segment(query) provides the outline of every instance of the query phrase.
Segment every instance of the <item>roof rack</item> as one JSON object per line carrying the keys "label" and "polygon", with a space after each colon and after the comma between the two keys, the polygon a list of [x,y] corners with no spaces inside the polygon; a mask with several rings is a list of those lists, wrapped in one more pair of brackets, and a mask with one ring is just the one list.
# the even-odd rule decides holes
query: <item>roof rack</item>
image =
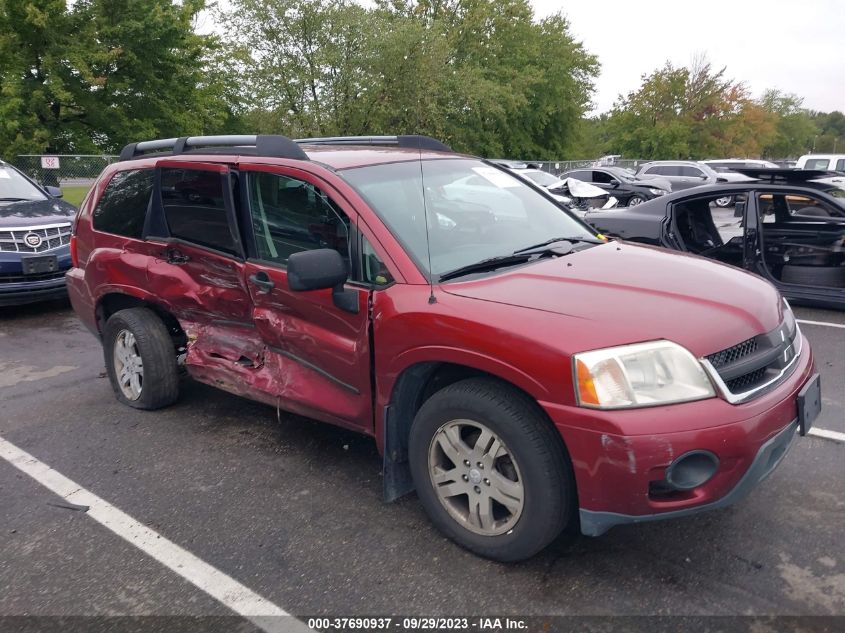
{"label": "roof rack", "polygon": [[404,148],[449,152],[453,151],[450,147],[438,140],[428,136],[420,135],[399,135],[395,136],[354,136],[332,137],[320,137],[296,139],[295,143],[306,144],[329,145],[363,145],[386,146],[396,146]]}
{"label": "roof rack", "polygon": [[222,135],[218,136],[201,136],[172,138],[132,143],[125,146],[120,153],[119,160],[124,161],[140,157],[147,153],[169,153],[174,155],[183,154],[192,150],[198,151],[202,148],[219,148],[223,147],[248,148],[253,152],[262,156],[308,160],[308,157],[296,142],[287,137],[279,135]]}
{"label": "roof rack", "polygon": [[772,182],[799,182],[840,175],[835,172],[824,170],[815,170],[784,168],[735,168],[731,170],[755,179]]}

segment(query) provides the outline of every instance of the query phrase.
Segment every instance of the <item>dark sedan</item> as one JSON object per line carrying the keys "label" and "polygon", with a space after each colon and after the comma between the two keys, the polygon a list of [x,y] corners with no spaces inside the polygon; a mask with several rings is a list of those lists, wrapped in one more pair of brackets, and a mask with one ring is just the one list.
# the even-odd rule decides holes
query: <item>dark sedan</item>
{"label": "dark sedan", "polygon": [[561,179],[572,178],[595,185],[603,189],[618,200],[621,206],[635,206],[643,202],[666,194],[672,190],[668,182],[655,179],[640,179],[630,172],[622,168],[614,167],[602,167],[572,170],[560,175]]}
{"label": "dark sedan", "polygon": [[[820,171],[779,169],[738,169],[755,180],[708,185],[674,193],[642,204],[630,209],[589,212],[584,219],[604,234],[630,240],[688,252],[747,269],[768,279],[789,299],[804,303],[843,309],[845,303],[845,184]],[[720,208],[715,201],[727,195],[737,200],[737,210]]]}
{"label": "dark sedan", "polygon": [[62,191],[54,187],[41,187],[10,165],[0,161],[0,305],[17,305],[65,297],[66,291],[64,275],[70,264],[69,242],[75,207],[59,199]]}

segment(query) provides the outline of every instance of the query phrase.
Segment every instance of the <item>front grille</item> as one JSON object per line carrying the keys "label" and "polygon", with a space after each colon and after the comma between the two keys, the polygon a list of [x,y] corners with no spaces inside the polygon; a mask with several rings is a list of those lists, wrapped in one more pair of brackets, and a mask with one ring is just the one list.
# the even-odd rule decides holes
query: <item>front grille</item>
{"label": "front grille", "polygon": [[727,391],[726,396],[731,402],[743,401],[765,392],[767,388],[779,383],[793,366],[793,362],[800,349],[798,328],[793,319],[788,319],[772,331],[751,338],[705,357],[710,374],[717,382],[721,382],[723,392]]}
{"label": "front grille", "polygon": [[765,378],[766,368],[763,367],[726,382],[727,387],[734,393],[739,393],[755,387],[763,383]]}
{"label": "front grille", "polygon": [[757,351],[757,342],[756,338],[752,338],[736,345],[706,357],[715,369],[731,364]]}
{"label": "front grille", "polygon": [[5,283],[13,283],[26,282],[41,281],[57,279],[64,277],[66,273],[66,269],[57,271],[28,275],[24,275],[17,273],[0,273],[0,284]]}
{"label": "front grille", "polygon": [[[60,247],[69,244],[71,232],[71,223],[64,224],[7,229],[0,229],[0,252],[39,253],[49,251]],[[37,241],[30,234],[38,237],[41,242],[33,247],[27,240],[28,235],[33,241]]]}

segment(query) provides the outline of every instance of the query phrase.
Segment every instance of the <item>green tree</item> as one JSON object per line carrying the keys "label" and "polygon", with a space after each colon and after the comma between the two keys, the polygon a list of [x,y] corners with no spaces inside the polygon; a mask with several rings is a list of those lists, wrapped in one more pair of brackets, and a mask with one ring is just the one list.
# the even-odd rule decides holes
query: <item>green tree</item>
{"label": "green tree", "polygon": [[114,151],[126,142],[151,137],[214,132],[231,126],[235,107],[213,63],[220,47],[214,37],[195,34],[192,22],[204,5],[204,0],[185,0],[179,3],[168,0],[78,0],[68,7],[64,0],[0,0],[0,151],[8,155],[24,152],[69,152]]}
{"label": "green tree", "polygon": [[769,158],[795,158],[810,151],[813,145],[814,137],[818,135],[819,129],[808,111],[802,108],[803,99],[794,94],[782,92],[776,89],[770,89],[764,93],[759,103],[762,108],[776,117],[776,130],[773,138],[763,147],[763,155]]}

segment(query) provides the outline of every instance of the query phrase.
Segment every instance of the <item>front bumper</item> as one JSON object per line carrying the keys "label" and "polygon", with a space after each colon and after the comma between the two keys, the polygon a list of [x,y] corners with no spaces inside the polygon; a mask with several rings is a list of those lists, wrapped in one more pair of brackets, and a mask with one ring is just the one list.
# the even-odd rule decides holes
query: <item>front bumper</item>
{"label": "front bumper", "polygon": [[43,301],[67,298],[67,292],[64,275],[71,265],[69,249],[66,245],[56,249],[37,254],[41,255],[55,255],[57,259],[58,269],[53,278],[46,279],[35,277],[29,279],[23,275],[23,270],[21,262],[21,254],[17,253],[4,252],[0,253],[0,306],[21,305]]}
{"label": "front bumper", "polygon": [[751,465],[736,485],[724,496],[713,502],[672,511],[642,515],[629,515],[610,512],[594,511],[579,509],[581,532],[589,536],[599,536],[615,525],[647,522],[666,519],[678,518],[725,507],[739,501],[745,497],[777,467],[788,451],[799,429],[797,418],[760,447]]}
{"label": "front bumper", "polygon": [[[791,374],[773,389],[746,402],[732,404],[719,397],[681,404],[626,410],[604,411],[546,403],[541,403],[562,436],[570,455],[575,475],[583,534],[598,536],[614,525],[677,517],[725,506],[743,497],[778,465],[794,437],[798,415],[797,395],[813,374],[814,363],[810,346],[803,339],[801,352]],[[720,465],[712,478],[693,490],[666,492],[659,490],[659,483],[665,481],[666,470],[676,458],[688,452],[704,450],[716,454]]]}

